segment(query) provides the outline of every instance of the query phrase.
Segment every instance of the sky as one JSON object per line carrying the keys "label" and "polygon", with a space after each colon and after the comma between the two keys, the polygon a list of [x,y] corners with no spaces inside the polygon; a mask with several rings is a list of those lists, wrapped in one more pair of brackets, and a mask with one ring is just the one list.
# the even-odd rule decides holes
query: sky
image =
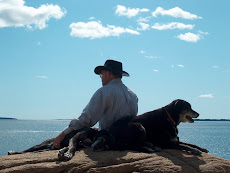
{"label": "sky", "polygon": [[102,86],[100,77],[94,73],[94,68],[99,65],[103,65],[107,58],[123,62],[123,69],[129,73],[131,77],[123,77],[122,81],[139,96],[139,114],[161,108],[176,99],[182,99],[191,103],[193,109],[200,114],[199,119],[230,119],[230,94],[229,90],[230,86],[230,40],[230,28],[229,11],[230,1],[224,0],[219,1],[199,0],[186,1],[182,0],[88,0],[81,1],[71,0],[66,1],[56,0],[41,0],[37,1],[21,0],[0,0],[0,117],[12,117],[20,119],[72,119],[78,117],[96,90]]}

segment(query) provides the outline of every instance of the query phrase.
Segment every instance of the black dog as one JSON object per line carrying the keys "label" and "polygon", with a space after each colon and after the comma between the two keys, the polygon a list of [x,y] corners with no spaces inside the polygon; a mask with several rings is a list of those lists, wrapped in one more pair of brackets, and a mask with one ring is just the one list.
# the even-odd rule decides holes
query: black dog
{"label": "black dog", "polygon": [[110,136],[108,132],[104,130],[98,131],[94,129],[90,128],[83,128],[72,137],[69,141],[68,146],[66,145],[64,145],[68,147],[63,147],[63,148],[59,150],[58,155],[59,160],[70,160],[74,155],[76,151],[77,150],[81,148],[91,147],[93,150],[94,151],[98,151],[105,150],[109,149],[109,146],[112,141],[110,141],[114,138]]}
{"label": "black dog", "polygon": [[116,122],[110,127],[109,132],[111,134],[115,137],[117,146],[118,148],[122,148],[134,150],[144,152],[151,153],[157,151],[161,149],[174,149],[185,150],[199,155],[202,152],[209,152],[205,149],[192,144],[184,143],[179,141],[178,132],[177,126],[182,122],[187,122],[192,123],[194,122],[193,118],[197,118],[199,115],[198,113],[191,109],[191,105],[187,102],[183,100],[174,100],[174,101],[168,105],[162,108],[133,117],[128,117],[121,119]]}
{"label": "black dog", "polygon": [[[89,147],[95,142],[94,146],[92,147],[94,151],[103,150],[107,149],[107,146],[105,141],[109,141],[109,136],[107,132],[103,130],[102,131],[98,131],[92,128],[86,128],[88,127],[75,131],[70,132],[72,133],[67,134],[63,141],[61,143],[61,148],[58,153],[58,158],[61,160],[70,160],[74,155],[76,150],[80,149],[81,148]],[[53,146],[54,140],[56,138],[52,138],[45,141],[38,145],[32,147],[28,149],[21,152],[10,151],[9,150],[8,155],[19,154],[30,152],[39,152],[51,150],[58,150]]]}

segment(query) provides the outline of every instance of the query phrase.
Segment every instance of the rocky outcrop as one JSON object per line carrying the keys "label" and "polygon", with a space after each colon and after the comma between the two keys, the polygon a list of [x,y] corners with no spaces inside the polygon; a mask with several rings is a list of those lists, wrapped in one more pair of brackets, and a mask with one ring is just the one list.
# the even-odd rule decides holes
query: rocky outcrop
{"label": "rocky outcrop", "polygon": [[20,172],[25,173],[63,173],[67,172],[71,173],[73,172],[80,173],[84,172],[95,173],[103,172],[101,173],[124,173],[139,172],[176,173],[180,172],[191,173],[202,172],[206,173],[221,172],[230,172],[230,161],[208,154],[204,153],[200,156],[196,156],[182,151],[174,150],[163,150],[163,151],[151,154],[141,153],[129,151],[111,151],[93,152],[90,148],[79,151],[78,150],[72,160],[68,161],[59,161],[57,157],[57,151],[50,151],[38,153],[30,153],[17,155],[5,156],[0,157],[0,173],[16,173]]}

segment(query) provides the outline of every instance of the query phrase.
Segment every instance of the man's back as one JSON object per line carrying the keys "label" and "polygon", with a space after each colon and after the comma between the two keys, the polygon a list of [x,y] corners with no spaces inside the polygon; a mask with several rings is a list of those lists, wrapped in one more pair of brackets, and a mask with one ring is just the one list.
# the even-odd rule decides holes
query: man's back
{"label": "man's back", "polygon": [[96,103],[96,104],[105,105],[104,107],[104,111],[99,121],[100,130],[101,129],[108,129],[112,123],[121,118],[127,116],[136,116],[137,114],[138,109],[137,105],[138,99],[135,93],[125,86],[122,82],[120,78],[116,78],[118,79],[113,79],[109,84],[99,89],[95,94],[102,98],[100,103]]}

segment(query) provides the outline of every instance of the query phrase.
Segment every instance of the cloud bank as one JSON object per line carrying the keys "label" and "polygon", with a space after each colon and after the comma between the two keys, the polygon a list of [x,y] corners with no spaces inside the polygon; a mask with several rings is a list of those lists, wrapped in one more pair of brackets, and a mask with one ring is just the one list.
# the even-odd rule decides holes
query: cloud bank
{"label": "cloud bank", "polygon": [[38,8],[36,8],[30,7],[25,5],[25,1],[23,0],[0,0],[0,28],[3,27],[25,27],[32,29],[32,24],[35,28],[44,29],[47,25],[47,23],[51,18],[60,19],[65,15],[66,11],[62,9],[57,5],[52,5],[45,4],[47,5],[42,5]]}
{"label": "cloud bank", "polygon": [[[203,18],[189,12],[185,11],[178,7],[172,8],[168,10],[165,10],[161,7],[159,7],[151,14],[150,10],[146,8],[131,8],[121,5],[117,5],[115,9],[115,14],[119,16],[125,16],[129,18],[135,17],[135,16],[139,15],[139,17],[133,19],[136,23],[136,27],[134,26],[129,26],[129,28],[122,27],[118,26],[110,25],[103,26],[101,21],[95,21],[95,17],[91,17],[88,22],[74,22],[69,26],[71,30],[70,35],[74,37],[86,38],[93,39],[114,36],[119,36],[122,34],[128,34],[137,35],[141,34],[141,32],[152,29],[159,30],[172,30],[176,29],[183,30],[187,29],[192,30],[195,28],[195,24],[186,24],[178,22],[165,23],[161,24],[156,22],[152,27],[149,23],[153,17],[157,17],[160,15],[165,16],[170,16],[176,18],[191,19],[189,20],[199,19]],[[196,42],[203,39],[202,35],[209,34],[198,30],[198,35],[190,32],[178,35],[177,38],[184,41],[189,42]]]}
{"label": "cloud bank", "polygon": [[[115,14],[119,16],[125,16],[131,18],[144,13],[149,12],[149,15],[145,16],[139,16],[136,21],[137,26],[136,29],[131,29],[123,27],[118,26],[110,25],[103,26],[100,21],[95,21],[95,17],[90,17],[88,23],[82,22],[78,22],[70,24],[71,31],[70,35],[74,37],[87,38],[93,39],[105,37],[115,36],[119,36],[126,33],[126,34],[139,35],[141,31],[144,31],[152,29],[160,30],[164,30],[181,29],[179,30],[187,29],[191,30],[194,29],[195,25],[176,22],[174,22],[163,24],[156,23],[152,26],[150,26],[149,22],[151,18],[156,17],[160,15],[165,16],[170,16],[176,18],[191,19],[189,20],[197,19],[201,19],[203,18],[189,12],[185,11],[178,7],[173,8],[166,10],[161,7],[156,8],[156,10],[150,14],[149,9],[145,8],[131,8],[120,5],[116,6]],[[26,6],[25,0],[0,0],[0,28],[7,27],[26,27],[30,29],[44,29],[47,25],[48,21],[52,18],[56,19],[60,19],[66,14],[66,10],[62,9],[57,5],[49,4],[42,5],[37,8]],[[204,38],[202,36],[209,33],[200,31],[196,34],[190,32],[183,34],[178,35],[177,38],[184,41],[189,42],[196,42]]]}
{"label": "cloud bank", "polygon": [[113,25],[107,25],[105,28],[100,21],[91,21],[86,23],[82,22],[72,23],[69,27],[71,28],[71,32],[70,35],[74,37],[88,38],[92,39],[105,37],[114,36],[119,36],[122,34],[126,33],[130,34],[139,35],[140,33],[134,30],[129,29],[127,28],[117,27]]}

